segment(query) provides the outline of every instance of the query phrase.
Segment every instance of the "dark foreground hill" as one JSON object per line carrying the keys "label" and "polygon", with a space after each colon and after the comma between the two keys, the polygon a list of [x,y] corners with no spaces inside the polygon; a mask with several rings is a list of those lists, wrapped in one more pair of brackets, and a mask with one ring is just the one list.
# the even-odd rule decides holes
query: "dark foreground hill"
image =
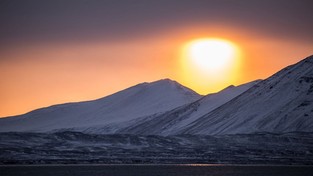
{"label": "dark foreground hill", "polygon": [[264,133],[257,134],[210,136],[195,135],[161,136],[123,135],[122,134],[110,135],[87,134],[76,132],[60,132],[51,134],[35,133],[2,133],[0,136],[0,164],[81,164],[85,163],[126,164],[145,164],[149,163],[166,164],[191,163],[246,164],[274,164],[313,165],[313,133],[298,133],[276,134]]}

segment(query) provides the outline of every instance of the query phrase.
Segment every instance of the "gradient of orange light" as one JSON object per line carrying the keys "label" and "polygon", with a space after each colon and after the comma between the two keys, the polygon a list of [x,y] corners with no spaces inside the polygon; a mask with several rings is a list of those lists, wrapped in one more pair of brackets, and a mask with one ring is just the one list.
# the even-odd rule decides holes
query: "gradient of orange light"
{"label": "gradient of orange light", "polygon": [[[241,62],[239,74],[240,76],[237,80],[230,83],[234,85],[238,85],[258,79],[265,79],[285,67],[295,63],[308,56],[313,54],[313,43],[301,39],[279,38],[275,38],[276,36],[267,35],[256,33],[254,31],[250,31],[243,28],[232,26],[217,25],[215,26],[206,27],[200,26],[195,26],[187,28],[182,31],[184,38],[180,43],[184,43],[199,38],[215,37],[227,39],[238,45],[241,50]],[[211,85],[207,93],[213,93],[212,87]],[[189,83],[182,80],[180,82],[184,82],[186,86]]]}
{"label": "gradient of orange light", "polygon": [[[294,63],[313,53],[311,43],[284,39],[275,39],[273,35],[265,37],[258,34],[249,33],[239,28],[232,28],[224,26],[217,26],[209,31],[204,27],[195,26],[191,28],[175,29],[146,38],[112,42],[100,41],[93,41],[77,43],[39,44],[8,48],[0,51],[0,117],[24,113],[37,108],[60,103],[97,99],[141,82],[158,80],[166,77],[176,80],[200,93],[205,94],[215,92],[231,84],[237,85],[257,79],[264,79],[286,66]],[[180,64],[182,46],[187,42],[199,38],[212,37],[212,36],[226,39],[233,42],[239,46],[242,52],[240,69],[237,73],[238,77],[224,82],[211,84],[207,81],[202,87],[198,84],[204,80],[200,78],[187,79]]]}
{"label": "gradient of orange light", "polygon": [[[190,41],[184,45],[181,50],[181,54],[180,58],[182,70],[183,85],[184,84],[200,93],[205,95],[209,92],[216,92],[232,84],[238,80],[241,76],[240,67],[242,63],[241,58],[241,50],[237,45],[232,42],[228,41],[224,39],[216,38],[203,38]],[[194,61],[192,57],[189,53],[191,48],[195,43],[204,41],[215,41],[222,42],[230,46],[233,50],[233,55],[228,62],[220,68],[217,68],[213,70],[209,68],[204,69],[200,68]],[[225,50],[220,52],[226,52]]]}
{"label": "gradient of orange light", "polygon": [[171,61],[175,54],[175,50],[171,52],[165,51],[169,46],[165,44],[154,43],[151,47],[148,42],[144,45],[133,42],[121,44],[106,44],[98,43],[87,46],[46,46],[23,49],[19,51],[15,50],[7,55],[11,60],[1,64],[0,63],[1,81],[0,93],[1,97],[0,116],[14,115],[24,113],[33,109],[59,103],[71,102],[96,99],[145,81],[154,81],[166,77],[173,77],[176,71],[172,69],[175,63]]}

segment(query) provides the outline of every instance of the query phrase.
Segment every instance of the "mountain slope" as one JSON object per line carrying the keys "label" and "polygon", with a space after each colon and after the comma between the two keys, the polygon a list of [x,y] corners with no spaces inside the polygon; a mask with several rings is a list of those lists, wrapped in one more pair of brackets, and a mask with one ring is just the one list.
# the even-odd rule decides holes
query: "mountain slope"
{"label": "mountain slope", "polygon": [[289,66],[263,81],[258,84],[253,88],[247,91],[234,99],[195,121],[183,130],[180,133],[193,134],[211,134],[209,135],[224,134],[253,133],[258,132],[272,132],[279,133],[297,131],[304,131],[309,132],[313,131],[313,55],[296,64]]}
{"label": "mountain slope", "polygon": [[33,111],[24,115],[2,119],[0,119],[0,132],[9,131],[75,131],[92,133],[123,134],[149,134],[162,135],[195,134],[213,135],[267,132],[273,133],[300,132],[313,132],[313,55],[298,63],[289,66],[263,81],[256,81],[236,87],[231,86],[217,93],[202,97],[191,90],[173,81],[167,79],[149,83],[145,83],[134,86],[107,97],[92,101],[59,105]]}
{"label": "mountain slope", "polygon": [[61,129],[65,128],[66,129],[99,125],[104,125],[112,123],[119,123],[154,114],[167,111],[182,105],[195,101],[201,97],[200,95],[174,81],[167,79],[162,80],[150,83],[143,83],[129,88],[109,96],[97,100],[84,102],[72,103],[57,105],[36,110],[23,115],[0,119],[0,131],[47,131]]}
{"label": "mountain slope", "polygon": [[117,131],[117,133],[138,134],[147,134],[164,135],[168,135],[179,134],[182,129],[183,129],[191,123],[195,121],[199,118],[215,109],[239,95],[247,90],[259,82],[259,80],[252,82],[235,87],[236,86],[230,86],[223,90],[217,93],[210,94],[196,101],[167,112],[166,113],[158,114],[148,118],[144,118],[140,120],[133,121],[133,123],[129,123],[126,127],[121,129]]}

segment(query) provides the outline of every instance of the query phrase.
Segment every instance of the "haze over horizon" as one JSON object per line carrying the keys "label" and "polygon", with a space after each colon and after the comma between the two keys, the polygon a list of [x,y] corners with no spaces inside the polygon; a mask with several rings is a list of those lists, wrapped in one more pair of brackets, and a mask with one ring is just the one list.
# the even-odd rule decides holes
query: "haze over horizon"
{"label": "haze over horizon", "polygon": [[[96,99],[116,92],[142,82],[149,82],[165,78],[170,78],[202,94],[216,92],[230,85],[237,85],[258,79],[265,79],[286,66],[293,64],[308,56],[313,54],[313,22],[312,13],[313,1],[307,0],[278,0],[274,1],[242,0],[235,1],[227,0],[210,0],[204,1],[172,0],[146,1],[142,0],[124,1],[116,1],[112,0],[100,1],[68,0],[45,1],[33,0],[26,1],[10,0],[0,1],[0,17],[2,24],[0,31],[0,117],[22,114],[34,109],[60,103],[73,102]],[[230,41],[236,45],[240,51],[240,63],[234,73],[236,77],[216,80],[188,71],[190,77],[186,78],[185,71],[181,66],[183,49],[188,42],[203,38],[220,38]],[[201,77],[201,84],[196,80]]]}

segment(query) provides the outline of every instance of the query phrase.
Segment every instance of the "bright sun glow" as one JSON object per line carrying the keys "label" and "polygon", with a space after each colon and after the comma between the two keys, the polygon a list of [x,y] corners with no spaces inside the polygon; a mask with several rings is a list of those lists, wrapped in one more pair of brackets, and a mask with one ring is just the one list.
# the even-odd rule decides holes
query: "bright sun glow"
{"label": "bright sun glow", "polygon": [[231,42],[227,40],[216,38],[205,38],[201,39],[197,39],[187,43],[183,46],[181,54],[182,76],[184,81],[183,83],[188,86],[196,90],[200,93],[205,94],[218,91],[224,88],[229,85],[234,84],[240,73],[241,53],[238,46]]}
{"label": "bright sun glow", "polygon": [[201,40],[196,40],[190,43],[190,45],[188,49],[190,60],[191,58],[200,69],[204,69],[214,71],[218,70],[223,69],[228,66],[234,57],[235,57],[236,49],[230,42],[224,40],[218,39],[199,39]]}

